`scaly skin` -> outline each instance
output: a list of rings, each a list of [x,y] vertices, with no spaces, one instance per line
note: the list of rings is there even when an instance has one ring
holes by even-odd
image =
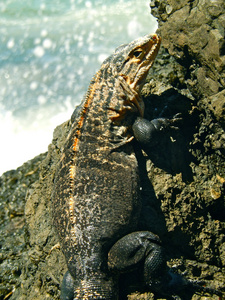
[[[133,137],[131,126],[138,115],[143,116],[144,110],[144,103],[139,95],[149,69],[153,63],[160,46],[160,38],[154,34],[139,39],[118,48],[113,55],[106,59],[90,84],[87,94],[83,101],[73,114],[71,129],[66,141],[55,179],[54,191],[52,195],[54,224],[59,234],[61,247],[66,258],[69,272],[75,281],[74,288],[74,299],[117,299],[117,282],[113,275],[109,273],[107,265],[107,254],[110,248],[118,239],[135,230],[137,224],[141,206],[138,168],[131,141]]]
[[[55,177],[52,198],[52,210],[54,225],[58,233],[62,250],[66,259],[68,270],[64,277],[61,290],[61,300],[98,299],[114,300],[118,299],[118,273],[142,266],[144,283],[152,290],[164,295],[176,293],[184,287],[190,288],[192,284],[178,275],[173,274],[167,271],[164,251],[157,236],[147,231],[136,231],[141,209],[141,204],[138,165],[133,146],[134,137],[143,146],[154,144],[161,129],[171,126],[176,121],[176,117],[171,120],[159,119],[149,121],[143,120],[144,110],[144,104],[140,94],[143,85],[148,72],[154,61],[160,46],[160,39],[157,34],[149,35],[117,48],[114,54],[104,61],[101,67],[91,82],[87,93],[82,103],[73,113],[71,128],[65,144]]]

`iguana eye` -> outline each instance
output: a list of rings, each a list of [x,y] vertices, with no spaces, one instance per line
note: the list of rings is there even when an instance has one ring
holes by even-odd
[[[133,56],[136,56],[134,57],[139,58],[143,52],[142,49],[138,49],[133,52]]]

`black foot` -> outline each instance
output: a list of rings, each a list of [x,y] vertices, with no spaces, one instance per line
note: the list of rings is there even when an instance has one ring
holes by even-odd
[[[194,294],[199,293],[207,294],[212,295],[216,295],[220,297],[223,296],[221,292],[215,289],[203,286],[204,283],[199,281],[189,280],[182,276],[169,270],[166,274],[157,280],[153,280],[148,283],[149,287],[157,294],[161,296],[168,296],[172,298],[170,299],[183,300],[190,300]]]

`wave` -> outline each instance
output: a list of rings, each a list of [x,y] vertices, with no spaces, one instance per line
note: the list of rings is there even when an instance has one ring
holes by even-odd
[[[67,120],[72,113],[74,108],[81,100],[90,80],[104,59],[113,52],[115,48],[121,44],[128,42],[138,37],[155,31],[157,27],[154,18],[150,16],[150,11],[145,1],[119,1],[100,0],[96,1],[72,0],[57,0],[53,2],[46,0],[7,0],[0,4],[1,17],[0,26],[0,115],[1,135],[3,142],[3,157],[11,155],[8,150],[14,148],[15,144],[20,146],[16,147],[17,153],[13,159],[3,159],[0,164],[0,172],[17,167],[24,161],[46,150],[48,145],[51,141],[52,133],[55,126]]]

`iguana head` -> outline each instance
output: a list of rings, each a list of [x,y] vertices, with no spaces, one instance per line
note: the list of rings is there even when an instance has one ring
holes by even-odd
[[[114,74],[116,73],[120,76],[122,76],[131,87],[133,89],[139,93],[145,81],[147,74],[153,63],[160,47],[161,39],[157,34],[151,34],[135,40],[133,42],[121,46],[116,49],[115,52],[111,58],[112,59],[110,64],[114,69]]]
[[[116,86],[120,96],[115,100],[114,101],[114,106],[117,106],[117,110],[110,106],[110,110],[115,112],[112,118],[114,120],[118,120],[127,116],[127,112],[138,112],[142,117],[144,113],[144,103],[140,96],[140,92],[142,88],[149,70],[153,64],[156,56],[160,47],[161,38],[156,34],[151,34],[135,40],[128,44],[120,46],[116,49],[114,54],[109,57],[103,64],[103,68],[107,74],[111,73],[110,80],[115,79],[114,85]],[[123,97],[120,97],[123,93]]]

